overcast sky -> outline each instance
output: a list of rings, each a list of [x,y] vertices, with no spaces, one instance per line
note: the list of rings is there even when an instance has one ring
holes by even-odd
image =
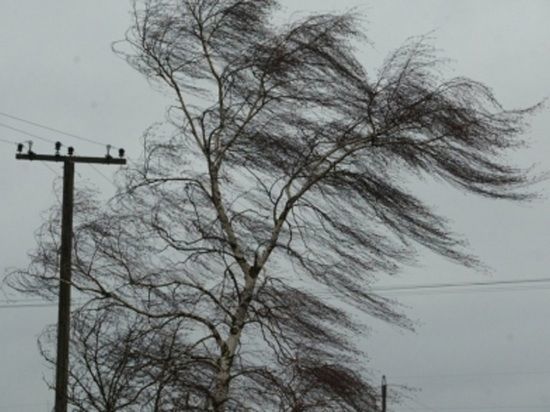
[[[418,323],[415,334],[367,320],[372,327],[371,335],[358,338],[370,358],[369,363],[375,382],[385,373],[390,385],[407,385],[416,389],[400,406],[390,402],[389,411],[546,411],[550,410],[550,282],[541,284],[404,291],[390,293]],[[33,140],[37,152],[54,152],[51,144],[17,133],[14,128],[74,146],[80,155],[104,155],[105,147],[61,136],[5,116],[11,115],[50,126],[101,142],[125,147],[130,158],[139,156],[139,139],[143,131],[154,121],[162,121],[169,100],[111,52],[110,43],[122,38],[130,20],[128,2],[107,0],[84,1],[1,0],[0,139],[11,141]],[[479,1],[409,0],[374,1],[348,0],[310,0],[297,2],[283,1],[289,12],[320,10],[346,10],[356,6],[365,17],[365,28],[373,45],[359,45],[359,53],[368,70],[374,71],[386,54],[412,35],[432,33],[434,45],[453,61],[444,70],[449,76],[466,75],[489,85],[506,108],[528,107],[550,95],[550,1],[492,0]],[[420,267],[405,269],[397,279],[379,278],[378,286],[533,279],[550,277],[550,226],[548,198],[528,204],[487,201],[432,183],[416,188],[429,203],[451,219],[453,228],[469,240],[471,249],[492,269],[488,274],[473,272],[429,255],[422,256]],[[53,392],[48,391],[41,377],[48,373],[38,353],[36,337],[45,326],[56,321],[56,307],[15,307],[0,298],[0,411],[47,412],[53,404]],[[15,146],[0,141],[0,184],[1,196],[0,269],[26,264],[26,252],[34,247],[33,233],[41,223],[41,213],[54,202],[53,181],[61,173],[60,165],[14,161]],[[531,119],[532,128],[525,137],[531,146],[509,156],[518,165],[535,165],[535,171],[550,171],[550,111],[547,107]],[[98,185],[106,197],[114,192],[110,180],[115,168],[101,165],[103,175],[86,165],[79,165],[76,184],[87,178]],[[542,182],[535,189],[547,197],[549,182]]]

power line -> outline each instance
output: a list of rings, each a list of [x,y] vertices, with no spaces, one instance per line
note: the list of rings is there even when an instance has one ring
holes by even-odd
[[[11,145],[18,145],[19,143],[1,138],[0,137],[0,142],[5,143]],[[58,174],[59,173],[50,166],[48,164],[42,163],[45,167],[46,167],[57,176]]]
[[[398,286],[378,287],[371,288],[371,292],[402,291],[406,292],[420,290],[434,290],[439,293],[442,289],[447,289],[467,287],[471,288],[480,287],[485,287],[509,285],[518,286],[539,284],[550,283],[550,278],[537,278],[533,279],[527,279],[523,280],[519,279],[511,280],[479,282],[449,283],[422,284]],[[512,291],[531,290],[534,288],[529,288],[504,288],[494,289],[491,291]],[[318,295],[333,296],[337,294],[327,291],[314,291],[313,293]],[[106,180],[113,184],[104,174],[101,174]],[[465,290],[462,292],[470,292],[470,290]]]
[[[17,145],[18,143],[14,141],[7,140],[2,138],[0,138],[0,142],[1,142],[12,145]]]
[[[421,410],[427,411],[425,410],[437,412],[436,411],[436,409],[420,402],[417,400],[412,398],[408,398],[408,402],[409,401],[422,408],[424,408]],[[417,408],[414,408],[414,407],[409,410],[417,410]]]
[[[394,294],[401,296],[414,296],[420,295],[427,296],[431,295],[452,294],[500,292],[512,292],[540,290],[546,290],[550,289],[550,278],[538,278],[536,279],[521,279],[497,281],[475,282],[451,283],[417,284],[389,286],[372,287],[367,291],[381,295]],[[320,296],[332,297],[345,296],[346,292],[325,290],[310,291],[315,295]]]
[[[16,128],[6,124],[2,123],[0,123],[0,127],[1,127],[20,133],[25,135],[31,137],[50,143],[55,143],[55,141],[26,131],[22,129]]]
[[[26,298],[20,299],[8,298],[0,299],[0,304],[5,303],[9,304],[10,303],[17,303],[24,302],[22,303],[37,302],[43,302],[48,301],[43,298],[38,297],[34,298]]]
[[[52,168],[52,167],[45,163],[40,163],[44,166],[57,176],[59,176],[59,172]]]
[[[501,287],[493,288],[489,287],[481,288],[457,289],[426,290],[424,291],[420,290],[414,291],[391,291],[378,293],[381,295],[404,296],[415,296],[448,295],[478,294],[481,293],[492,293],[505,292],[509,293],[516,292],[523,292],[546,291],[550,290],[550,285],[546,286],[533,286],[525,285],[527,286],[513,287]]]
[[[422,284],[401,285],[376,287],[371,289],[376,292],[393,291],[407,291],[418,290],[447,289],[452,288],[475,287],[518,285],[528,285],[548,283],[550,282],[550,278],[533,278],[529,279],[520,279],[485,281],[454,283],[444,283]]]
[[[101,143],[97,142],[71,134],[72,133],[63,132],[57,129],[47,127],[31,121],[23,120],[23,119],[0,112],[0,115],[2,115],[28,123],[34,125],[48,129],[68,136],[73,137],[93,143],[98,145],[105,146]],[[26,130],[13,127],[0,122],[0,126],[26,135],[27,136],[32,137],[51,143],[55,142],[54,141],[39,135],[32,133],[26,131]],[[116,188],[116,184],[96,167],[92,164],[88,165],[105,180]],[[12,145],[17,145],[18,143],[14,141],[9,140],[0,138],[0,142]],[[57,175],[58,173],[48,165],[44,164],[49,169]]]
[[[442,407],[438,406],[433,408],[434,410],[443,411],[441,410],[450,411],[475,411],[508,410],[523,410],[527,409],[536,410],[543,410],[547,411],[550,407],[550,403],[545,405],[503,405],[469,406],[464,406],[462,407],[458,406]],[[425,411],[425,408],[421,409],[417,408],[411,408],[411,410],[417,411]]]
[[[544,283],[550,283],[550,278],[540,278],[536,279],[527,279],[523,280],[519,279],[512,280],[485,282],[444,283],[428,284],[423,284],[400,286],[373,288],[370,290],[374,292],[397,291],[403,291],[403,295],[415,294],[416,290],[425,289],[431,290],[434,295],[442,293],[446,293],[445,289],[450,288],[468,287],[471,288],[488,287],[496,285],[512,285],[516,286],[524,284],[529,285]],[[21,300],[12,300],[3,302],[14,302],[10,303],[1,304],[0,308],[9,307],[33,307],[34,303],[29,306],[26,302],[32,299],[23,299]],[[502,288],[490,290],[499,292],[508,291],[535,290],[533,288],[519,288]],[[335,296],[338,294],[325,291],[313,291],[314,295],[327,296]],[[42,302],[37,304],[47,306],[57,304],[55,303]],[[473,291],[470,290],[464,290],[465,293]]]
[[[96,167],[93,164],[89,164],[90,167],[99,175],[106,181],[110,184],[116,188],[117,188],[116,184],[107,176]]]
[[[7,308],[30,307],[42,307],[57,306],[59,301],[55,300],[46,300],[42,298],[11,299],[10,298],[6,299],[0,299],[0,308]],[[85,301],[79,300],[73,300],[72,304],[80,305],[85,303]]]
[[[35,308],[52,307],[57,306],[57,303],[49,302],[45,302],[41,303],[36,303],[14,304],[0,304],[0,309],[9,309],[28,308]]]
[[[83,141],[105,147],[106,144],[72,133],[68,132],[49,126],[33,121],[9,114],[4,112],[0,112],[0,115],[18,121],[37,127],[57,133],[70,137]]]
[[[0,410],[7,410],[11,411],[16,410],[20,410],[20,407],[25,406],[48,406],[49,408],[49,402],[42,402],[38,403],[20,403],[4,405],[0,405]]]
[[[514,372],[510,371],[499,371],[489,372],[469,373],[444,374],[410,375],[397,375],[392,377],[393,380],[399,383],[408,380],[427,380],[447,378],[469,378],[473,377],[496,376],[515,376],[548,375],[550,374],[550,370],[536,370],[534,371],[518,371]]]

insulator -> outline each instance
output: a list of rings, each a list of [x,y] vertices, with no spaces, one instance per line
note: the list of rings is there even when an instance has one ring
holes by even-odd
[[[59,152],[62,145],[61,142],[57,141],[56,143],[55,141],[55,147],[56,155],[59,155]]]
[[[23,151],[24,145],[22,143],[18,143],[17,146],[17,152],[20,153]]]
[[[71,156],[74,154],[74,148],[71,146],[69,146],[68,149],[68,155]]]
[[[121,147],[118,151],[118,154],[120,158],[123,158],[125,154],[125,150],[122,148]]]

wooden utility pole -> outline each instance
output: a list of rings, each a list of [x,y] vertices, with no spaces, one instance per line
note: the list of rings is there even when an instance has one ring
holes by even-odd
[[[382,378],[382,384],[381,388],[382,396],[382,412],[386,412],[386,405],[387,391],[387,387],[386,378],[384,375]]]
[[[26,154],[22,153],[23,145],[19,144],[16,159],[20,160],[64,162],[62,210],[61,246],[58,312],[57,347],[55,401],[55,412],[67,412],[68,397],[67,396],[69,365],[70,315],[71,287],[71,263],[72,241],[73,204],[74,188],[74,163],[112,164],[117,165],[126,164],[123,148],[119,150],[119,158],[112,158],[109,153],[109,145],[106,157],[90,157],[74,156],[74,149],[69,146],[67,155],[60,155],[61,142],[56,142],[55,147],[56,151],[54,155],[35,154],[30,147]]]

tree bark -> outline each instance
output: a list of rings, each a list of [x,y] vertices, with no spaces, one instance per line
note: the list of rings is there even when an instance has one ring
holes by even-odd
[[[251,268],[247,274],[245,285],[239,305],[235,311],[228,336],[222,345],[221,352],[218,362],[219,369],[216,378],[212,399],[212,405],[211,410],[215,412],[225,412],[231,379],[231,369],[236,351],[240,342],[241,335],[245,324],[248,311],[253,295],[256,284],[257,277],[255,268]]]

